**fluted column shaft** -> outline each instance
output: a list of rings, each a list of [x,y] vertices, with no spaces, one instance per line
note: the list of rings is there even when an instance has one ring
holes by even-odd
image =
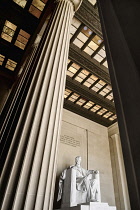
[[[125,170],[124,165],[122,150],[121,145],[119,134],[115,133],[117,134],[113,134],[110,139],[110,144],[112,148],[112,152],[111,152],[113,168],[112,169],[114,176],[114,185],[116,197],[116,203],[117,209],[124,210],[130,210],[130,203],[129,198],[127,185],[126,178]]]
[[[34,75],[33,61],[35,66],[35,60],[40,39],[40,35],[39,37],[38,35],[34,43],[31,47],[27,57],[22,66],[15,84],[13,85],[12,90],[9,97],[8,98],[6,104],[3,109],[1,116],[0,135],[1,152],[0,156],[1,162],[1,169],[2,169],[5,162],[6,157],[7,157],[6,152],[10,146],[12,141],[12,137],[17,123],[17,119],[19,118],[21,111],[22,107],[21,104],[23,104],[26,97],[26,95],[29,85],[30,87],[30,83],[33,73]],[[8,168],[10,172],[10,168],[9,166],[13,164],[8,164]],[[14,158],[11,158],[11,162],[12,160]],[[7,182],[5,179],[5,183]],[[7,173],[9,173],[8,170]]]
[[[60,0],[57,4],[56,9],[53,15],[49,32],[44,41],[44,45],[37,65],[35,71],[21,115],[17,126],[2,174],[2,180],[4,180],[12,155],[15,151],[15,145],[18,138],[19,141],[12,167],[8,178],[8,182],[5,188],[5,193],[1,209],[6,210],[10,209],[17,210],[34,210],[32,209],[41,210],[45,209],[47,210],[51,209],[52,205],[55,177],[57,148],[63,101],[63,95],[65,86],[67,61],[68,55],[70,27],[72,18],[75,10],[79,4],[80,0],[76,1],[64,0]]]

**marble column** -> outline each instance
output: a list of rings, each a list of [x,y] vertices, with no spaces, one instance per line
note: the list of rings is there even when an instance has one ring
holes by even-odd
[[[107,58],[109,69],[113,92],[118,122],[120,134],[123,155],[125,167],[129,194],[131,210],[140,209],[140,171],[139,167],[140,163],[140,150],[139,152],[140,144],[140,90],[140,61],[140,51],[139,53],[140,39],[139,40],[140,32],[139,22],[140,18],[140,3],[136,0],[131,1],[121,0],[122,1],[114,0],[110,1],[106,0],[97,0],[99,12],[100,16],[106,51]]]
[[[5,187],[4,197],[2,203],[2,210],[6,210],[10,209],[17,210],[24,210],[22,209],[30,210],[34,209],[39,210],[50,210],[52,206],[55,178],[57,150],[62,109],[66,76],[66,69],[68,56],[70,28],[72,17],[80,5],[81,1],[79,0],[59,0],[56,4],[56,8],[54,13],[52,16],[49,31],[43,38],[43,48],[36,67],[34,71],[34,75],[30,86],[22,112],[9,150],[2,174],[2,180],[4,180],[6,174],[8,177]],[[11,170],[8,175],[7,172],[13,152],[15,153],[14,160],[12,164]],[[15,152],[15,144],[19,144]]]
[[[32,79],[32,75],[34,74],[34,67],[38,51],[38,47],[41,38],[40,35],[37,35],[37,38],[28,51],[27,57],[26,58],[24,62],[19,71],[17,80],[16,81],[12,87],[9,96],[6,101],[5,106],[4,106],[1,114],[0,133],[1,154],[0,156],[1,160],[1,169],[3,168],[7,155],[7,151],[8,151],[12,141],[12,137],[21,112],[21,109],[25,100],[27,93],[28,88]],[[13,164],[9,164],[8,166],[9,172],[7,169],[7,173],[11,172],[10,171],[10,166]],[[7,183],[7,180],[4,180],[5,183]],[[13,160],[12,156],[11,158],[11,162]]]
[[[110,139],[111,155],[112,166],[113,176],[114,188],[115,194],[116,206],[118,210],[130,210],[130,203],[129,199],[127,183],[126,178],[125,169],[124,164],[122,151],[120,139],[119,134],[116,133],[116,134],[111,135]]]

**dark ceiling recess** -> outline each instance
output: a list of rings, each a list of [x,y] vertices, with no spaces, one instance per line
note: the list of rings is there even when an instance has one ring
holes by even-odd
[[[18,68],[21,64],[22,59],[27,56],[29,50],[34,38],[36,37],[36,35],[43,24],[45,20],[45,19],[50,13],[54,6],[53,1],[52,2],[50,1],[44,0],[42,5],[36,5],[34,6],[35,10],[31,10],[31,5],[33,8],[33,0],[23,1],[21,2],[25,2],[25,4],[22,3],[20,4],[17,3],[21,1],[12,0],[11,1],[7,0],[1,0],[0,5],[1,22],[0,27],[0,55],[5,57],[3,61],[1,66],[0,64],[0,73],[1,75],[5,75],[7,77],[11,76],[15,77],[17,75],[19,68]],[[17,63],[15,68],[14,69],[6,68],[6,64],[8,59],[9,59]],[[40,11],[39,15],[38,11]]]

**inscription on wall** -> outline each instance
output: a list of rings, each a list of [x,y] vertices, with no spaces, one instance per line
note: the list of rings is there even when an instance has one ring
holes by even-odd
[[[62,136],[61,134],[60,141],[61,143],[69,145],[75,147],[80,146],[80,141],[76,140],[72,137],[65,135]]]

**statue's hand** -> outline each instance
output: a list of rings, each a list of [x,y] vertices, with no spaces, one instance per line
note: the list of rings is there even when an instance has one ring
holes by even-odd
[[[94,171],[92,170],[88,170],[86,175],[88,176],[89,175],[94,173]]]

